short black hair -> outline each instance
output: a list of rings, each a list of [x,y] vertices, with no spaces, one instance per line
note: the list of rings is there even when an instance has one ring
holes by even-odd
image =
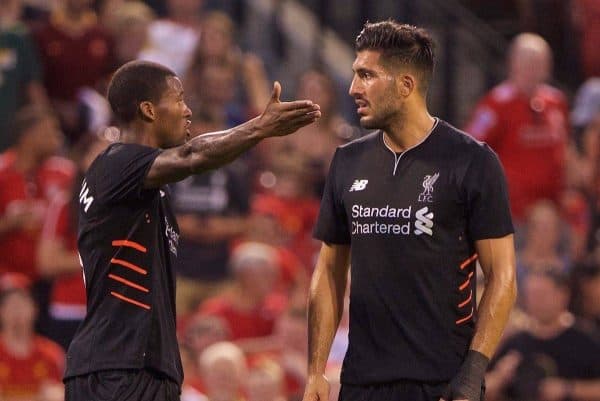
[[[380,51],[384,62],[393,65],[399,64],[407,66],[415,70],[419,75],[422,91],[426,92],[433,75],[435,60],[433,40],[426,30],[407,24],[401,24],[393,20],[389,20],[373,23],[367,22],[356,39],[355,48],[357,52],[365,50],[375,50]]]
[[[164,66],[154,62],[136,60],[127,63],[121,66],[114,74],[109,84],[107,92],[107,97],[114,114],[120,123],[129,123],[135,119],[139,111],[139,106],[141,102],[148,101],[155,103],[159,101],[167,87],[166,77],[176,77],[175,72]]]

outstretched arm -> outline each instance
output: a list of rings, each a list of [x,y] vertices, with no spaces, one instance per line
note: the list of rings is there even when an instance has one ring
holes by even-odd
[[[309,355],[308,378],[303,401],[327,401],[329,396],[329,385],[324,375],[327,361],[332,343],[343,312],[344,296],[346,287],[349,263],[349,255],[350,247],[346,245],[336,245],[323,243],[311,283],[309,297],[308,327]]]
[[[280,101],[281,86],[276,81],[269,103],[261,115],[238,126],[227,130],[198,136],[180,146],[163,151],[154,161],[143,183],[146,188],[155,188],[169,183],[178,181],[190,175],[216,168],[230,162],[263,139],[275,136],[282,136],[290,134],[302,127],[316,121],[320,116],[319,106],[308,100],[285,102]]]

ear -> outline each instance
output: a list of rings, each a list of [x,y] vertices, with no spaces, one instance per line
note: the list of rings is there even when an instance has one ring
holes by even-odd
[[[148,101],[144,101],[139,104],[139,105],[138,109],[143,120],[153,122],[156,118],[156,111],[153,104]]]
[[[408,97],[416,88],[416,82],[415,77],[409,74],[405,74],[400,76],[398,80],[399,92],[403,97]]]

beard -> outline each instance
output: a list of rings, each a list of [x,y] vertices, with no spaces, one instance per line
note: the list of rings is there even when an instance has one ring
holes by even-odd
[[[392,123],[396,124],[400,121],[404,121],[406,113],[403,106],[393,105],[389,101],[385,104],[383,104],[379,111],[367,116],[361,117],[360,120],[360,124],[362,128],[375,130],[376,129],[386,130]]]

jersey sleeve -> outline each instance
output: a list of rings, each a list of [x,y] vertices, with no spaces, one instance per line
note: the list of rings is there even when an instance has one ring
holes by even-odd
[[[111,203],[141,200],[151,193],[156,191],[143,189],[143,182],[153,162],[160,153],[159,149],[149,147],[137,144],[115,144],[108,149],[101,157],[96,166],[93,166],[96,173],[98,193],[101,198],[107,203]]]
[[[340,194],[337,182],[339,172],[337,167],[339,163],[339,149],[334,155],[326,182],[321,203],[316,225],[313,234],[315,238],[327,243],[338,244],[350,244],[350,232],[348,228],[347,217]]]
[[[470,237],[474,240],[503,237],[514,232],[509,203],[509,199],[506,180],[503,169],[497,156],[486,144],[481,144],[482,148],[478,151],[467,170],[463,183],[466,193],[467,223]]]

